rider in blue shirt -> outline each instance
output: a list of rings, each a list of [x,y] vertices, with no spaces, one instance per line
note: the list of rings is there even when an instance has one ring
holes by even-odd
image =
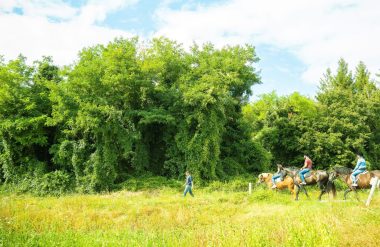
[[[272,189],[273,189],[277,188],[276,183],[276,179],[281,178],[282,180],[284,175],[282,171],[283,169],[283,168],[281,164],[277,164],[277,168],[278,168],[276,173],[272,176],[272,182],[273,184]]]
[[[366,162],[362,155],[361,154],[357,154],[357,159],[358,157],[357,163],[351,175],[352,185],[353,186],[358,186],[356,177],[360,174],[366,171]]]

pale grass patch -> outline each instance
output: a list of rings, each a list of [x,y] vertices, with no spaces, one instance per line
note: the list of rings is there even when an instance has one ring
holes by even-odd
[[[196,198],[183,197],[179,191],[168,189],[162,190],[133,192],[123,191],[108,194],[94,195],[71,195],[60,197],[36,197],[25,195],[0,195],[0,246],[107,246],[365,246],[373,246],[380,245],[378,223],[380,219],[380,194],[376,193],[370,208],[365,207],[363,203],[351,199],[346,202],[339,202],[342,193],[339,193],[337,202],[327,197],[327,202],[321,203],[316,200],[318,192],[311,190],[311,200],[302,195],[297,203],[287,192],[278,193],[260,189],[254,190],[252,195],[242,192],[211,192],[204,190],[195,190]],[[359,197],[365,199],[367,192],[361,192]]]

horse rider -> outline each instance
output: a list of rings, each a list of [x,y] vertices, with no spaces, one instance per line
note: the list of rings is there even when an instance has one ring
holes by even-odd
[[[353,186],[358,186],[356,177],[360,174],[365,172],[366,170],[366,162],[362,155],[361,154],[357,154],[357,163],[351,175],[352,185]]]
[[[304,176],[305,174],[311,171],[312,167],[312,160],[306,155],[304,155],[304,165],[299,172],[299,175],[302,181],[300,184],[302,185],[306,185],[305,179]]]
[[[283,172],[283,168],[281,164],[277,164],[277,168],[278,168],[276,173],[272,176],[272,182],[273,184],[272,189],[273,189],[277,188],[276,183],[276,179],[281,178],[282,181],[285,175],[284,170]]]

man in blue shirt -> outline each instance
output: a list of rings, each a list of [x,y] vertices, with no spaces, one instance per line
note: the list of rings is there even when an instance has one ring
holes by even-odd
[[[184,198],[188,192],[189,192],[192,197],[194,197],[193,193],[192,192],[193,183],[193,179],[189,171],[186,171],[186,181],[184,185],[186,186],[184,192]]]
[[[362,155],[361,154],[357,154],[357,159],[358,157],[357,163],[351,175],[352,185],[353,186],[358,186],[356,177],[360,174],[366,171],[366,162]]]

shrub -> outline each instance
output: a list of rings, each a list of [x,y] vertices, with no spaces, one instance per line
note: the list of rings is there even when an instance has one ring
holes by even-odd
[[[181,188],[182,190],[182,182],[179,181],[174,179],[168,179],[164,177],[157,176],[154,176],[150,177],[146,177],[130,178],[124,182],[116,186],[120,189],[125,189],[131,191],[146,190],[150,190],[164,188],[164,187],[169,188]]]
[[[256,201],[254,202],[261,201],[270,201],[273,197],[273,191],[270,190],[265,188],[256,188],[252,194],[250,198],[250,201]]]
[[[249,182],[252,182],[252,179],[248,177],[237,177],[231,180],[222,182],[220,181],[213,181],[208,184],[205,189],[210,192],[215,191],[235,192],[243,192],[248,191],[248,186]]]
[[[335,179],[334,182],[336,189],[337,190],[346,190],[348,188],[347,184],[343,181],[339,179]]]
[[[55,171],[43,175],[43,176],[38,182],[35,188],[35,193],[39,195],[52,195],[59,196],[70,191],[72,188],[72,181],[69,174],[63,171]]]

